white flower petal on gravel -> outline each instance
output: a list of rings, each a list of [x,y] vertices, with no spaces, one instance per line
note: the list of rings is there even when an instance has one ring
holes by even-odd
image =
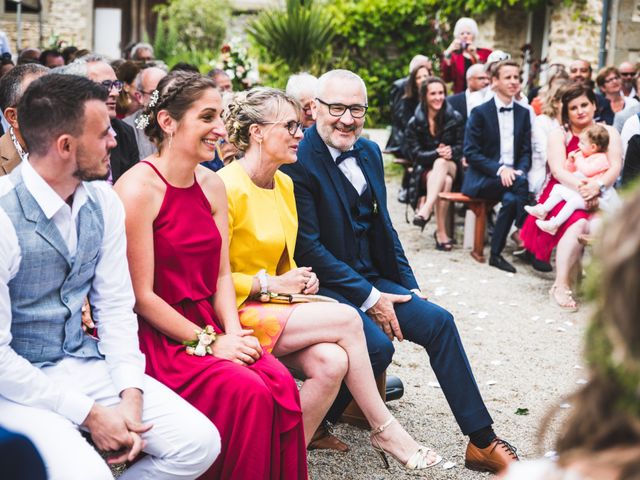
[[[556,331],[559,332],[566,332],[566,329],[562,327],[557,327]]]
[[[545,319],[545,323],[548,324],[554,323],[556,321],[553,319]]]
[[[439,383],[436,381],[431,381],[433,382],[428,382],[428,386],[434,388],[441,388]]]
[[[585,379],[578,379],[576,382],[576,384],[583,385],[588,383],[589,382]]]
[[[480,283],[484,284],[488,283],[488,280],[486,279],[482,279],[481,278]]]
[[[466,306],[467,304],[467,303],[463,301],[460,301],[456,303],[461,306]]]
[[[557,457],[557,452],[553,450],[546,452],[544,455],[545,458],[554,459]]]
[[[574,326],[574,323],[570,321],[565,321],[564,324],[570,327]]]
[[[507,275],[506,276],[510,278],[514,277],[514,274],[510,272],[505,274]]]
[[[484,331],[484,329],[482,327],[478,326],[474,329],[477,331]]]
[[[574,369],[583,369],[583,367],[579,365],[574,365]]]
[[[450,272],[450,270],[449,270],[445,268],[446,269],[442,269],[441,272],[442,274],[446,274]]]
[[[478,314],[478,318],[482,319],[487,318],[488,314],[488,313],[484,311],[480,311]]]
[[[452,296],[459,296],[460,294],[459,292],[455,291],[450,294]]]
[[[441,279],[435,278],[430,280],[430,283],[441,283],[442,281]]]
[[[489,386],[497,385],[496,384],[498,383],[494,380],[490,380],[485,383]]]
[[[563,409],[567,409],[571,408],[571,404],[567,403],[564,403],[560,405],[560,408]]]
[[[497,360],[495,360],[490,362],[492,366],[497,366],[501,365],[501,361]]]
[[[444,287],[437,287],[434,291],[434,296],[438,296],[436,297],[442,296],[448,293],[448,290]]]
[[[434,264],[432,263],[428,263],[426,266],[430,268],[434,267]]]
[[[498,305],[504,305],[505,302],[501,301],[500,302],[499,300]]]
[[[536,321],[540,319],[540,316],[536,315],[534,316],[532,316],[531,319],[532,321]]]
[[[456,465],[454,462],[448,461],[443,464],[442,469],[446,470],[454,468]]]
[[[509,305],[510,306],[514,307],[518,306],[518,303],[514,302],[510,302]]]

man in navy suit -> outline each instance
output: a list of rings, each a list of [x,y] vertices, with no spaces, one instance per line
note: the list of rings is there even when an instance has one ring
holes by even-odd
[[[358,309],[361,315],[371,361],[376,376],[386,369],[394,352],[393,339],[413,341],[425,348],[444,394],[463,433],[470,436],[465,459],[468,468],[494,472],[500,471],[517,458],[514,448],[494,434],[492,420],[483,402],[452,316],[448,311],[430,302],[422,295],[393,226],[387,209],[382,156],[377,144],[360,137],[364,123],[367,106],[366,88],[361,78],[345,69],[326,72],[319,80],[314,108],[316,125],[307,130],[298,150],[298,162],[282,169],[293,178],[299,221],[299,227],[295,258],[299,264],[312,266],[321,282],[320,292]],[[328,415],[330,421],[336,421],[350,400],[349,392],[343,387]]]
[[[485,64],[474,64],[466,71],[467,89],[464,91],[447,97],[447,102],[457,111],[461,114],[465,122],[466,122],[472,109],[479,105],[482,101],[484,97],[484,91],[490,82],[489,74],[485,70]]]
[[[516,269],[501,255],[510,229],[515,219],[516,227],[521,227],[526,216],[524,209],[528,198],[527,173],[531,164],[531,124],[529,111],[515,102],[513,98],[520,88],[520,66],[510,59],[499,63],[492,73],[492,85],[495,95],[492,99],[475,108],[469,117],[465,131],[464,154],[468,164],[461,191],[467,196],[498,200],[502,204],[496,220],[491,243],[490,265],[505,271],[515,273]]]

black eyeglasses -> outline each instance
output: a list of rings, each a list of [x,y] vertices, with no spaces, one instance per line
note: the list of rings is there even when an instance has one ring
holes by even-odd
[[[107,91],[111,91],[112,88],[119,92],[123,89],[124,84],[122,81],[118,80],[110,81],[112,80],[105,80],[98,83],[103,86]]]
[[[352,117],[356,119],[363,118],[366,114],[368,107],[367,105],[361,105],[357,104],[351,105],[346,105],[338,103],[328,103],[319,98],[315,97],[317,101],[328,107],[329,115],[336,117],[341,117],[345,113],[348,108]]]
[[[615,76],[604,80],[603,84],[608,84],[614,81],[620,80],[620,78],[619,76]]]
[[[292,137],[295,136],[296,132],[303,127],[301,122],[292,120],[293,121],[285,122],[261,122],[262,124],[267,125],[276,125],[280,124],[284,126]]]
[[[633,77],[635,74],[635,72],[620,72],[620,75],[624,77]]]

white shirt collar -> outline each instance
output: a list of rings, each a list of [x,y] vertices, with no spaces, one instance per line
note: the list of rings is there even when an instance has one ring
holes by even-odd
[[[337,157],[343,153],[339,150],[335,148],[328,145],[327,146],[328,150],[331,155],[334,162],[336,161]],[[347,151],[352,151],[353,149],[353,147],[352,146],[350,150]]]
[[[42,210],[47,219],[51,219],[66,203],[36,171],[27,159],[21,163],[23,181],[25,186]],[[72,212],[77,212],[86,202],[88,197],[94,200],[90,192],[85,187],[84,182],[81,182],[74,193]]]
[[[498,112],[501,107],[509,108],[513,108],[514,104],[513,97],[508,104],[503,104],[503,102],[499,99],[498,95],[494,95],[494,99]]]

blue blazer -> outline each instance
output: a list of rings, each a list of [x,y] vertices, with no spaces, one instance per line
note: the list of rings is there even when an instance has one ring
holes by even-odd
[[[281,167],[293,179],[299,224],[295,255],[295,262],[301,266],[311,266],[321,281],[321,286],[335,291],[357,306],[362,305],[371,292],[372,285],[354,269],[356,262],[356,237],[346,191],[340,178],[342,174],[332,158],[328,149],[314,126],[307,130],[299,146],[296,163]],[[355,147],[360,150],[360,164],[375,201],[372,229],[374,234],[370,236],[371,257],[378,272],[382,277],[393,281],[409,289],[419,288],[390,218],[386,203],[387,194],[385,185],[382,156],[379,148],[374,142],[361,138],[356,142]]]
[[[462,188],[463,193],[470,196],[476,196],[478,192],[488,177],[497,178],[497,172],[501,165],[499,161],[501,147],[498,114],[494,98],[472,109],[466,126],[463,152],[469,166],[465,173]],[[526,178],[531,164],[531,127],[529,110],[514,102],[514,169],[522,171]]]

